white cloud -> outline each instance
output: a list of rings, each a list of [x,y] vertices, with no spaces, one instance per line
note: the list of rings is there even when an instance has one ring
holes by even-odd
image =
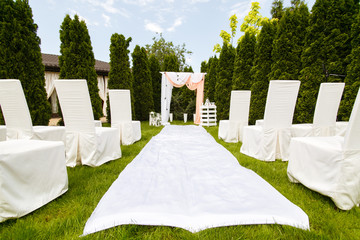
[[[154,0],[123,0],[123,2],[127,4],[131,4],[139,6],[145,6],[149,4],[150,3],[154,2]]]
[[[209,0],[190,0],[191,5],[192,4],[203,3],[209,2]]]
[[[106,11],[108,13],[115,14],[119,14],[127,18],[131,17],[130,16],[129,12],[125,9],[124,8],[120,8],[120,9],[115,7],[115,1],[113,0],[86,0],[84,1],[95,7],[100,7]]]
[[[242,19],[243,18],[247,15],[250,10],[251,6],[251,1],[244,1],[246,2],[241,2],[233,5],[231,6],[231,10],[229,14],[229,16],[231,16],[235,14],[237,15],[238,19]]]
[[[71,16],[72,20],[76,14],[78,16],[80,21],[84,21],[85,22],[87,26],[99,26],[99,22],[95,21],[91,21],[88,19],[84,17],[78,12],[76,10],[70,9],[69,12],[70,12],[69,15]]]
[[[182,18],[177,18],[174,23],[171,27],[167,29],[167,31],[172,32],[174,32],[176,27],[181,26],[182,24]]]
[[[150,20],[145,20],[145,29],[152,32],[158,33],[162,33],[163,31],[162,27],[156,23],[152,22],[148,21]]]
[[[56,3],[55,0],[47,0],[47,2],[53,6],[57,4]]]
[[[89,21],[84,17],[80,15],[80,13],[73,9],[68,10],[70,11],[70,14],[69,14],[72,19],[73,19],[76,14],[78,16],[80,21],[86,21],[84,22],[88,24]]]
[[[109,16],[103,13],[102,16],[102,17],[104,20],[104,26],[106,27],[110,27],[111,25],[111,20],[110,22],[111,18]]]

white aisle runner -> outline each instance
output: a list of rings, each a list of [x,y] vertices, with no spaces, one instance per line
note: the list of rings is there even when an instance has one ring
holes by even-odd
[[[298,207],[288,200],[269,184],[254,172],[241,166],[233,155],[216,141],[206,130],[198,126],[166,126],[157,136],[153,137],[138,155],[121,173],[102,198],[86,224],[83,233],[85,235],[123,224],[154,225],[161,225],[179,227],[194,232],[213,227],[236,225],[261,224],[283,224],[309,230],[309,223],[308,216]]]

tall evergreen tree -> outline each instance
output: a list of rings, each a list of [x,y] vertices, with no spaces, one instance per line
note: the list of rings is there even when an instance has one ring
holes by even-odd
[[[209,66],[209,62],[203,61],[202,60],[200,68],[200,72],[203,72],[204,73],[208,71]]]
[[[172,91],[172,97],[170,107],[170,111],[172,111],[174,118],[174,119],[179,120],[183,118],[182,114],[184,111],[183,105],[182,103],[181,92],[179,88],[174,87]],[[180,70],[180,65],[178,59],[175,54],[165,55],[164,61],[163,68],[164,66],[164,71],[173,72],[179,72]]]
[[[40,46],[40,39],[37,35],[37,26],[34,22],[31,8],[26,0],[18,0],[14,2],[13,0],[4,0],[0,2],[0,79],[19,79],[22,85],[30,113],[34,125],[47,125],[51,116],[51,110],[49,102],[47,100],[47,95],[45,89],[44,67],[42,61]]]
[[[156,57],[152,54],[149,58],[149,66],[151,74],[152,84],[153,91],[154,111],[157,112],[161,112],[161,79],[162,77],[160,71],[160,64]]]
[[[255,124],[256,119],[261,119],[264,117],[264,113],[269,82],[269,75],[271,71],[272,57],[272,48],[276,33],[277,29],[277,20],[275,19],[270,21],[264,21],[263,26],[259,35],[258,36],[258,40],[255,47],[255,51],[254,66],[251,71],[253,79],[253,83],[251,87],[251,101],[249,117],[249,124]]]
[[[281,19],[284,13],[283,4],[283,0],[274,0],[272,3],[271,13],[272,17],[272,19],[277,18],[278,20],[282,20]]]
[[[76,14],[72,20],[69,15],[66,15],[60,29],[60,40],[61,40],[59,61],[60,69],[60,79],[86,79],[90,95],[94,119],[98,119],[103,115],[102,112],[101,101],[97,84],[97,75],[94,67],[95,65],[95,60],[87,27],[84,21],[80,21],[78,16]]]
[[[351,35],[352,39],[352,49],[351,53],[348,57],[349,64],[347,67],[347,71],[345,81],[345,89],[342,102],[341,103],[340,112],[341,110],[342,119],[348,121],[352,111],[353,105],[359,89],[360,85],[360,14],[358,14],[354,23],[352,27]]]
[[[278,28],[277,37],[273,44],[273,54],[272,52],[273,63],[271,69],[270,79],[275,80],[280,79],[295,80],[299,79],[299,75],[302,67],[301,64],[301,56],[304,46],[306,28],[308,27],[309,13],[307,6],[302,0],[297,3],[290,8],[287,8],[279,23]]]
[[[235,59],[233,76],[232,83],[232,90],[250,90],[252,83],[251,74],[250,72],[253,66],[254,54],[254,50],[256,42],[256,36],[250,32],[245,32],[243,39],[242,37],[236,49],[237,53]]]
[[[193,73],[194,72],[191,66],[185,66],[183,72],[192,72]]]
[[[164,60],[163,68],[164,66],[164,71],[173,72],[179,72],[180,70],[180,65],[177,56],[174,54],[170,54],[165,56],[163,62]]]
[[[121,34],[114,33],[111,37],[110,52],[110,68],[108,85],[108,89],[129,89],[131,93],[132,107],[132,113],[134,120],[135,118],[134,97],[132,80],[132,76],[130,66],[129,55],[130,51],[128,49],[131,41],[132,41],[131,37],[127,38],[127,39]],[[107,118],[108,122],[111,122],[110,107],[109,100],[108,100],[107,109]]]
[[[303,68],[300,75],[301,85],[295,115],[298,122],[312,122],[315,105],[319,87],[322,82],[337,82],[345,80],[340,75],[346,75],[346,64],[345,57],[351,53],[351,40],[350,36],[351,26],[355,15],[358,11],[359,5],[358,1],[336,0],[317,0],[313,7],[305,42],[305,48],[302,55],[302,60]]]
[[[222,49],[220,53],[218,69],[219,71],[219,77],[215,85],[215,100],[217,107],[217,116],[218,120],[228,119],[229,115],[230,98],[230,94],[232,89],[232,80],[234,64],[235,56],[235,50],[232,46],[227,44],[223,44]]]
[[[140,121],[149,120],[149,112],[153,111],[154,107],[152,88],[152,83],[151,76],[148,59],[147,57],[145,48],[141,48],[137,44],[132,54],[133,64],[133,80],[134,98],[135,112],[136,116]]]
[[[211,101],[215,101],[215,85],[217,81],[218,77],[218,66],[219,60],[216,55],[215,56],[210,58],[208,64],[208,71],[206,76],[205,77],[205,82],[204,86],[205,96],[207,98]]]

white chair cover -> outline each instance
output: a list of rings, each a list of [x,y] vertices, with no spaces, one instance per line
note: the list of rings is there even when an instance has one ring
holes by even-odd
[[[65,128],[56,126],[33,126],[30,114],[23,90],[20,81],[16,79],[0,79],[0,103],[5,121],[6,125],[7,139],[30,139],[39,140],[62,141],[65,143]]]
[[[345,83],[321,83],[316,105],[313,120],[313,124],[293,124],[291,129],[293,137],[318,136],[332,136],[336,135],[336,120],[337,114],[341,99]]]
[[[243,141],[240,152],[263,161],[275,161],[276,158],[287,161],[289,156],[288,149],[291,137],[291,125],[300,83],[298,80],[274,80],[270,82],[265,109],[263,126],[245,126],[243,130]]]
[[[141,139],[141,128],[140,121],[132,121],[131,105],[131,101],[130,90],[109,90],[109,94],[111,117],[111,128],[118,128],[121,144],[126,145],[130,145],[137,141]]]
[[[345,137],[338,136],[320,137],[306,137],[292,138],[290,146],[290,158],[287,171],[290,181],[295,182],[299,182],[311,189],[329,197],[333,200],[337,207],[343,210],[348,210],[355,206],[360,204],[360,144],[360,89],[353,107]]]
[[[149,115],[149,126],[155,126],[156,125],[155,112],[150,112]]]
[[[242,141],[243,130],[242,132],[243,126],[248,126],[248,125],[251,91],[246,90],[238,91],[231,91],[231,95],[229,116],[229,120],[220,120],[219,123],[218,137],[226,142],[235,142]]]
[[[120,141],[118,131],[114,129],[103,127],[95,127],[92,109],[86,80],[56,80],[55,85],[62,111],[66,130],[66,160],[67,166],[75,167],[77,163],[94,167],[99,166],[104,163],[121,157]]]
[[[264,121],[263,119],[259,119],[255,121],[255,125],[258,126],[262,126]]]
[[[337,121],[335,127],[336,125],[336,131],[335,135],[344,137],[348,126],[348,122],[346,121]]]
[[[102,123],[101,120],[94,120],[94,126],[97,127],[102,127]]]
[[[67,170],[65,165],[64,144],[59,141],[20,140],[0,142],[0,222],[13,218],[17,218],[25,215],[41,207],[64,193],[68,190],[68,181]]]
[[[6,126],[2,125],[0,125],[0,141],[5,141],[6,139]]]

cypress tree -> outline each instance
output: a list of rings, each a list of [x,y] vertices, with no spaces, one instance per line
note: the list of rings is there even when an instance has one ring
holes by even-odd
[[[234,64],[235,56],[235,50],[232,46],[227,44],[223,44],[222,49],[220,53],[218,69],[219,71],[219,77],[215,85],[215,99],[217,107],[217,119],[220,120],[224,119],[228,119],[229,115],[230,100],[230,96],[232,87],[232,80]]]
[[[203,61],[202,60],[200,68],[200,72],[203,72],[204,73],[208,71],[209,66],[209,62]]]
[[[108,89],[129,89],[131,94],[132,106],[132,111],[133,119],[135,119],[134,108],[134,104],[132,80],[132,76],[130,66],[129,55],[130,51],[128,49],[131,41],[132,41],[131,37],[127,38],[120,34],[115,33],[111,36],[110,53],[110,68],[108,84]],[[110,107],[109,100],[108,99],[107,110],[107,118],[108,122],[111,122]]]
[[[182,104],[181,93],[180,89],[175,87],[174,87],[172,91],[172,97],[170,107],[170,111],[172,111],[174,119],[179,120],[183,118],[182,114],[184,111]],[[180,65],[178,60],[175,54],[170,54],[165,56],[163,64],[164,70],[164,71],[173,72],[179,72],[180,68]]]
[[[254,54],[254,50],[256,42],[256,38],[255,35],[249,32],[245,32],[245,35],[241,39],[236,49],[237,53],[235,59],[233,76],[232,83],[232,90],[250,90],[252,83],[251,76],[250,72],[253,66]]]
[[[216,55],[215,56],[210,58],[209,61],[208,65],[209,65],[207,74],[205,78],[205,84],[204,89],[206,98],[207,98],[211,101],[215,101],[215,85],[217,81],[218,77],[218,66],[219,60]]]
[[[164,69],[164,71],[173,72],[179,72],[180,66],[179,62],[175,54],[170,54],[165,56],[163,65]]]
[[[95,60],[87,27],[84,21],[80,21],[77,15],[72,20],[69,15],[66,15],[60,29],[60,40],[61,40],[59,61],[60,69],[60,79],[86,79],[90,95],[94,119],[98,119],[103,115],[102,112],[101,101],[97,84],[97,75],[94,67],[95,65]]]
[[[133,79],[134,99],[135,113],[138,119],[142,121],[149,120],[149,114],[154,108],[152,88],[151,74],[149,68],[149,64],[145,48],[141,48],[137,44],[132,54],[133,64]]]
[[[37,26],[34,22],[31,8],[26,0],[18,0],[14,2],[13,0],[4,0],[0,2],[0,79],[19,79],[22,85],[32,120],[34,125],[47,125],[51,116],[51,110],[49,102],[47,100],[47,95],[45,89],[44,67],[42,61],[40,46],[40,39],[37,35]]]
[[[152,54],[149,58],[149,63],[151,75],[153,92],[154,110],[156,112],[161,112],[161,80],[162,76],[160,72],[160,64],[156,57]]]
[[[191,66],[185,66],[183,72],[192,72],[193,73],[194,72]]]
[[[271,13],[272,17],[272,19],[278,18],[276,19],[280,20],[281,20],[281,19],[284,13],[283,4],[283,0],[274,0],[272,3]]]
[[[279,22],[277,36],[273,44],[273,54],[272,52],[273,63],[271,69],[270,79],[275,80],[280,79],[295,80],[299,79],[299,75],[302,67],[301,64],[301,56],[304,46],[306,30],[308,26],[309,14],[308,8],[304,2],[300,1],[295,6],[286,9],[284,14]]]
[[[255,51],[254,66],[251,71],[253,78],[253,83],[251,87],[251,98],[249,118],[249,124],[255,124],[256,119],[263,119],[269,82],[269,75],[271,71],[272,57],[272,48],[276,33],[277,29],[277,19],[269,21],[264,21],[263,26],[259,35],[258,36],[258,40],[255,47]]]
[[[295,113],[296,120],[299,122],[312,122],[315,105],[319,87],[322,82],[336,82],[343,81],[343,77],[338,75],[346,75],[346,56],[350,54],[351,50],[350,33],[354,15],[358,10],[358,2],[354,1],[338,0],[317,0],[313,6],[305,41],[305,47],[301,58],[303,68],[300,75],[301,85]]]
[[[345,81],[345,88],[343,100],[341,103],[340,111],[341,110],[342,119],[348,121],[353,107],[354,102],[358,92],[360,85],[360,14],[358,14],[352,28],[351,34],[352,38],[352,49],[351,53],[348,57],[349,64],[347,67],[347,71]]]

